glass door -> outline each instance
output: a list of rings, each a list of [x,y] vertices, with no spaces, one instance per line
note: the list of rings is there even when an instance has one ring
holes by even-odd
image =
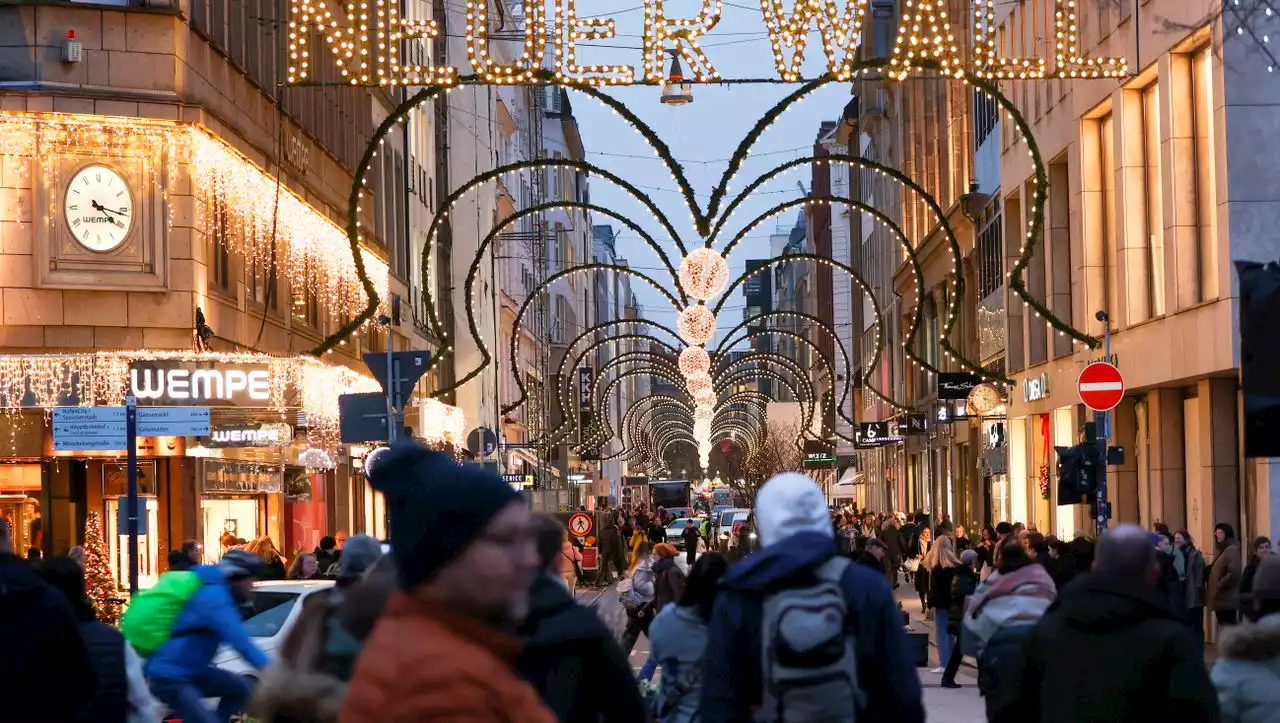
[[[260,510],[259,498],[254,497],[216,497],[201,499],[201,508],[203,537],[201,541],[209,563],[217,560],[229,549],[252,541],[261,535],[259,530]]]
[[[128,531],[119,529],[119,499],[115,497],[104,500],[105,512],[104,516],[106,544],[108,548],[109,564],[118,589],[127,590],[129,586]],[[158,500],[154,497],[140,497],[139,502],[145,513],[147,535],[138,535],[139,561],[139,589],[145,589],[154,585],[159,575],[160,552],[158,548]]]

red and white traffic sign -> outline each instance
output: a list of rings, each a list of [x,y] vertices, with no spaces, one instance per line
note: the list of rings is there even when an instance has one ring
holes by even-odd
[[[1082,403],[1094,412],[1107,412],[1118,406],[1125,394],[1125,385],[1123,377],[1118,368],[1111,363],[1099,361],[1089,364],[1080,374],[1077,385],[1078,393]]]
[[[568,526],[572,535],[579,537],[585,537],[591,532],[593,525],[591,516],[582,512],[577,512],[570,516]]]

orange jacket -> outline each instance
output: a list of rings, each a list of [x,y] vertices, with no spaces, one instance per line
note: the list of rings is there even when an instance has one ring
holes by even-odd
[[[418,723],[423,720],[441,723],[556,723],[554,716],[542,703],[534,688],[519,678],[511,665],[520,649],[518,641],[477,620],[448,609],[420,601],[398,590],[388,601],[386,611],[374,629],[357,664],[340,714],[340,723]]]

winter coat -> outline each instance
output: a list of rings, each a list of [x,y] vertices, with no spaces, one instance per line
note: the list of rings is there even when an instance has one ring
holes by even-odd
[[[1187,609],[1202,608],[1206,605],[1207,588],[1206,583],[1206,562],[1202,553],[1192,546],[1188,544],[1179,549],[1185,557],[1185,577],[1182,581],[1185,589]]]
[[[80,710],[77,720],[81,723],[124,723],[129,710],[129,687],[125,648],[127,644],[122,634],[116,629],[96,620],[81,620],[78,626],[84,645],[97,677],[97,686],[91,701]]]
[[[1018,695],[991,723],[1034,721],[1041,723],[1131,723],[1135,721],[1177,721],[1181,723],[1217,723],[1218,702],[1200,652],[1182,617],[1171,610],[1156,588],[1145,581],[1091,573],[1075,580],[1032,630],[1023,648],[1024,660],[1020,676],[1010,681]]]
[[[696,608],[675,605],[665,608],[653,621],[649,629],[650,654],[661,668],[662,673],[654,711],[659,723],[697,723],[703,676],[703,662],[708,640],[708,631]]]
[[[566,540],[562,542],[560,555],[558,561],[560,575],[572,575],[576,576],[576,568],[574,563],[581,563],[583,557],[581,551],[570,542]]]
[[[653,601],[655,597],[655,575],[652,561],[647,559],[639,562],[632,572],[630,589],[626,591],[624,603],[638,605]]]
[[[1211,674],[1221,709],[1221,723],[1280,723],[1280,613],[1262,617],[1256,624],[1247,624],[1226,629],[1222,634],[1218,648],[1219,656]]]
[[[836,555],[834,539],[814,530],[795,533],[737,562],[722,579],[710,622],[701,701],[701,723],[740,723],[752,720],[751,709],[762,701],[761,634],[763,598],[766,592],[796,584],[810,584],[814,570]],[[919,679],[910,656],[900,614],[886,579],[861,565],[849,565],[840,581],[850,612],[850,623],[857,642],[858,670],[866,704],[858,719],[922,723],[925,716]]]
[[[919,526],[912,521],[901,526],[898,530],[901,548],[907,557],[918,555],[920,553],[914,552],[918,542],[919,532]]]
[[[534,688],[518,676],[513,666],[521,647],[518,640],[481,621],[459,611],[413,598],[403,591],[393,592],[357,663],[339,718],[340,723],[415,723],[428,720],[480,723],[555,723],[555,716],[543,704]]]
[[[0,650],[7,651],[0,655],[0,694],[3,698],[3,712],[0,716],[7,723],[67,723],[76,720],[76,712],[91,700],[97,686],[97,677],[81,636],[70,604],[62,594],[39,578],[31,564],[10,554],[0,554]]]
[[[1185,614],[1186,610],[1185,602],[1186,598],[1185,584],[1180,580],[1174,564],[1173,556],[1168,553],[1157,551],[1157,560],[1160,566],[1160,575],[1157,581],[1157,586],[1161,594],[1175,612]]]
[[[900,530],[896,525],[887,525],[880,530],[879,538],[886,544],[886,552],[885,557],[894,566],[903,559],[903,551],[904,547]]]
[[[193,569],[204,584],[187,603],[175,621],[170,637],[145,663],[147,678],[169,682],[186,682],[203,673],[209,666],[220,645],[227,644],[255,668],[264,668],[269,661],[267,657],[249,637],[242,622],[240,613],[223,574],[216,566],[200,566]]]
[[[947,633],[956,635],[960,630],[963,623],[966,598],[974,594],[979,584],[977,573],[967,565],[963,564],[953,569],[953,576],[949,593],[948,628]]]
[[[980,654],[996,631],[1007,626],[1025,625],[1037,622],[1055,599],[1057,591],[1049,574],[1042,566],[1033,563],[1009,573],[994,572],[977,587],[966,608],[964,619],[965,646]]]
[[[1242,571],[1241,553],[1238,541],[1229,539],[1215,560],[1210,571],[1208,594],[1208,603],[1213,610],[1237,610],[1239,602],[1239,588]]]
[[[264,580],[283,580],[287,579],[287,568],[282,557],[276,556],[274,560],[262,562],[263,572],[261,578]],[[328,568],[318,566],[317,569],[320,574],[326,572]]]
[[[686,580],[685,575],[680,569],[673,558],[661,558],[653,565],[654,583],[654,596],[655,610],[660,612],[669,605],[678,601],[683,592]]]
[[[338,564],[340,558],[341,552],[337,550],[324,551],[317,547],[313,553],[316,557],[317,561],[317,569],[323,573],[327,573],[333,566]]]
[[[628,662],[610,630],[595,611],[578,604],[558,580],[548,575],[539,575],[531,588],[528,615],[520,630],[525,646],[516,660],[516,668],[537,690],[543,702],[561,723],[597,723],[601,721],[624,723],[644,723],[646,719],[644,706]]]
[[[957,568],[938,565],[928,572],[928,607],[948,611],[952,608],[952,584],[955,577]]]

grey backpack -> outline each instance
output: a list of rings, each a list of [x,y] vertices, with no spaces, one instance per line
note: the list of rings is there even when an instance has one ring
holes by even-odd
[[[766,597],[763,604],[762,630],[763,688],[762,705],[755,717],[761,723],[853,723],[863,700],[857,674],[855,640],[850,624],[848,606],[839,583],[851,560],[838,554],[816,570],[817,581],[811,585],[783,590]]]

